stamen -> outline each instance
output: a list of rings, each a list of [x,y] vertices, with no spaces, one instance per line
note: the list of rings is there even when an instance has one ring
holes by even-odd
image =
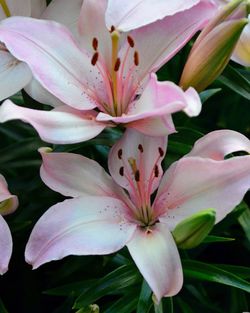
[[[98,41],[96,37],[94,37],[92,41],[92,46],[95,51],[97,51],[98,47]]]
[[[120,175],[123,176],[124,176],[124,167],[122,167],[124,166],[120,167],[119,172]]]
[[[98,52],[95,52],[91,60],[91,64],[94,66],[95,66],[98,60],[99,54]]]
[[[156,178],[159,177],[159,169],[157,163],[154,168],[154,174]]]
[[[130,45],[131,48],[133,48],[135,44],[133,38],[131,36],[127,36],[127,40],[129,45]]]
[[[134,63],[137,67],[139,64],[139,55],[137,51],[135,51],[134,54]]]
[[[110,29],[110,33],[112,33],[115,29],[116,28],[112,25]]]
[[[118,72],[119,68],[120,68],[121,62],[120,58],[117,58],[114,68],[114,71],[117,72]]]
[[[164,153],[163,149],[160,147],[158,149],[160,156],[161,157],[163,157]]]
[[[122,155],[123,153],[122,149],[119,149],[118,152],[118,158],[121,159],[122,159]]]
[[[140,180],[140,174],[139,170],[136,170],[134,175],[136,183],[137,182],[141,181]]]
[[[138,146],[138,149],[142,154],[144,150],[143,151],[143,147],[140,143]]]
[[[6,16],[6,17],[10,17],[11,15],[10,11],[7,4],[5,0],[0,0],[0,5],[1,5],[4,12]]]

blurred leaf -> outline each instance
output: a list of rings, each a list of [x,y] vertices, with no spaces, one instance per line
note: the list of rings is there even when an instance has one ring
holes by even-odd
[[[246,300],[246,295],[243,291],[233,288],[231,288],[230,305],[230,311],[229,313],[248,312],[249,308],[248,307],[247,298]]]
[[[195,313],[187,303],[179,297],[178,296],[177,300],[179,307],[180,305],[181,311],[183,313]]]
[[[240,72],[231,66],[227,66],[227,67],[218,79],[222,84],[226,85],[226,86],[242,96],[247,99],[250,100],[250,81],[243,76]]]
[[[54,311],[52,312],[55,313],[70,313],[72,312],[72,308],[73,302],[74,302],[72,297],[71,296],[67,298],[61,306]]]
[[[207,243],[220,242],[224,242],[233,241],[236,239],[234,238],[229,238],[216,236],[210,235],[208,235],[203,241],[202,243]]]
[[[155,302],[154,305],[154,307],[155,313],[174,313],[173,301],[171,297],[166,297],[168,298],[163,298],[160,303]]]
[[[135,293],[133,292],[124,296],[117,301],[102,313],[133,313],[136,308],[137,302],[138,300],[136,296],[135,298]]]
[[[212,264],[216,267],[226,271],[234,274],[242,278],[247,280],[250,279],[250,268],[248,267],[232,265],[222,264]]]
[[[247,209],[238,217],[238,220],[244,231],[248,240],[250,241],[250,210],[249,208],[245,208]]]
[[[3,313],[9,313],[5,307],[1,299],[0,300],[0,312]]]
[[[221,91],[221,88],[213,88],[215,89],[210,89],[203,91],[199,94],[200,96],[201,102],[204,103],[210,98],[214,95]]]
[[[108,294],[111,294],[117,291],[117,290],[127,288],[139,282],[141,277],[135,267],[131,265],[123,265],[117,269],[100,279],[90,288],[86,291],[81,294],[77,299],[73,307],[77,309],[93,303],[100,298]]]
[[[89,289],[90,286],[94,284],[96,280],[85,280],[87,281],[77,282],[71,283],[69,284],[54,288],[43,291],[43,293],[49,295],[62,296],[66,296],[70,294],[76,295],[78,296],[79,295],[86,290]]]
[[[199,280],[204,281],[214,282],[230,286],[241,289],[245,291],[250,292],[250,283],[240,277],[236,276],[236,275],[219,268],[213,265],[197,261],[191,260],[182,260],[184,274],[186,278],[191,278]]]
[[[152,299],[152,292],[150,288],[145,280],[143,280],[141,291],[139,298],[139,300],[137,305],[137,309],[136,313],[148,313],[153,304]]]

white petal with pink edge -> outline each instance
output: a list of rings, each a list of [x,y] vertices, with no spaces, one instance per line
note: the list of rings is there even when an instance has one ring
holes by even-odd
[[[163,296],[173,296],[179,292],[183,283],[183,278],[181,262],[177,248],[173,238],[166,225],[158,223],[149,230],[141,228],[137,229],[131,241],[127,245],[131,255],[140,271],[159,301]]]
[[[166,214],[160,220],[166,222],[171,230],[180,222],[187,217],[202,210],[213,208],[216,212],[216,222],[219,222],[239,204],[250,187],[250,156],[241,156],[221,161],[217,161],[205,158],[193,157],[183,158],[179,161],[173,164],[166,172],[163,177],[156,196],[154,207],[157,214]]]
[[[26,62],[29,66],[35,77],[45,88],[65,103],[73,107],[80,109],[91,109],[95,107],[97,103],[94,94],[90,91],[91,87],[97,90],[99,88],[103,89],[102,82],[98,79],[100,75],[95,67],[91,65],[90,58],[80,50],[70,31],[66,27],[55,22],[22,17],[12,17],[1,22],[0,36],[0,40],[5,43],[10,52],[19,60]]]
[[[179,12],[186,10],[190,8],[199,2],[199,0],[177,0],[170,2],[166,2],[166,0],[132,0],[119,0],[121,1],[113,0],[109,0],[107,9],[106,14],[106,22],[108,27],[114,26],[122,31],[128,31],[151,23],[163,18],[167,16],[173,15]]]
[[[16,105],[9,100],[6,100],[0,107],[0,122],[4,122],[16,119],[20,119],[31,124],[37,131],[42,139],[47,142],[60,144],[75,143],[85,141],[95,137],[106,127],[105,123],[96,122],[95,117],[95,111],[82,111],[76,110],[67,106],[58,107],[50,111],[43,111],[24,108]]]
[[[250,140],[242,134],[235,131],[225,129],[223,130],[219,130],[211,132],[204,136],[196,142],[193,148],[185,157],[194,157],[196,156],[206,158],[210,158],[216,160],[223,160],[225,156],[234,152],[241,151],[245,151],[250,153]]]
[[[11,234],[9,228],[7,224],[1,215],[0,216],[0,273],[1,275],[5,273],[8,269],[8,267],[10,259],[12,252],[12,239]]]
[[[95,197],[87,196],[85,197],[77,198],[66,200],[51,207],[40,219],[34,227],[26,247],[25,254],[26,261],[31,264],[36,268],[47,262],[60,259],[68,255],[99,255],[112,253],[122,248],[130,239],[135,231],[136,225],[128,223],[124,218],[123,213],[125,209],[123,202],[109,197]]]
[[[41,177],[44,183],[52,189],[66,196],[75,197],[86,195],[107,196],[117,198],[117,194],[119,194],[123,191],[116,185],[112,179],[96,161],[89,159],[83,156],[71,153],[55,153],[49,152],[47,148],[38,149],[41,154],[43,161],[40,172]]]
[[[32,74],[26,63],[24,63],[19,61],[8,52],[6,51],[0,51],[0,82],[1,80],[0,89],[0,100],[6,99],[19,91],[24,87],[30,82],[32,78]]]

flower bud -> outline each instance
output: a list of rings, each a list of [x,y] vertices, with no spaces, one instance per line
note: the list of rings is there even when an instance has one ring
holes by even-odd
[[[214,226],[216,218],[216,213],[214,209],[208,209],[203,211],[202,211],[191,216],[187,218],[178,224],[175,228],[172,233],[178,247],[184,249],[190,249],[195,247],[199,245],[205,238]]]
[[[242,1],[243,0],[237,0],[231,2],[220,10],[218,13],[203,30],[197,39],[190,53],[182,74],[179,85],[185,90],[191,86],[195,88],[199,92],[203,90],[219,76],[229,61],[234,49],[243,30],[248,21],[246,18],[225,20],[237,10]],[[246,2],[244,5],[244,9],[246,9]]]

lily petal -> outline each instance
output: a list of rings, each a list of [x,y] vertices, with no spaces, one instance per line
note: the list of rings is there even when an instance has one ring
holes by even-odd
[[[0,101],[7,98],[20,90],[29,83],[32,78],[32,74],[28,66],[24,63],[19,61],[15,58],[7,51],[0,51],[0,82],[1,80],[0,89]]]
[[[52,189],[66,196],[75,197],[86,195],[107,196],[117,198],[116,191],[119,195],[121,189],[116,185],[112,179],[98,163],[90,159],[83,156],[71,153],[55,153],[49,152],[47,148],[38,149],[41,154],[43,161],[40,172],[41,177],[44,183]]]
[[[107,197],[95,197],[88,196],[67,200],[51,207],[40,219],[35,226],[26,247],[25,256],[27,262],[31,264],[36,268],[47,262],[60,259],[68,255],[91,255],[112,253],[122,248],[128,242],[135,231],[136,225],[126,222],[123,216],[124,204],[119,200]]]
[[[31,14],[31,0],[5,0],[7,5],[7,6],[10,16],[30,16]],[[9,16],[7,16],[5,10],[4,10],[2,5],[0,3],[0,20],[4,19]]]
[[[100,76],[96,68],[91,65],[90,58],[80,50],[70,31],[65,27],[55,22],[22,17],[11,17],[1,22],[0,36],[0,40],[5,43],[10,52],[19,60],[26,62],[31,69],[36,79],[49,91],[65,103],[75,108],[85,110],[94,108],[97,104],[93,95],[90,98],[89,84],[87,88],[87,80],[90,85],[92,81],[97,90],[100,87],[102,82],[95,78]]]
[[[12,252],[12,240],[11,233],[7,224],[1,215],[0,216],[0,252],[1,250],[0,257],[0,273],[1,275],[5,273],[8,269],[8,266]]]
[[[52,110],[53,111],[43,111],[24,108],[16,105],[9,100],[6,100],[0,107],[0,122],[4,122],[16,119],[20,119],[31,124],[37,131],[42,139],[47,142],[62,144],[75,143],[88,140],[98,135],[107,125],[104,123],[98,123],[95,119],[96,113],[93,111],[82,111],[76,110],[67,106],[62,106]]]
[[[162,20],[138,29],[131,32],[130,35],[133,39],[135,43],[135,48],[138,52],[140,62],[138,68],[138,75],[140,78],[144,78],[148,72],[155,72],[178,52],[190,39],[198,30],[202,29],[207,22],[216,11],[216,7],[211,3],[207,1],[200,1],[199,3],[190,9],[165,18]]]
[[[163,296],[173,296],[179,292],[183,283],[183,278],[181,262],[176,245],[173,238],[166,225],[158,223],[149,230],[145,229],[137,229],[131,241],[127,245],[130,253],[140,271],[159,301]]]
[[[188,9],[192,7],[197,4],[200,0],[188,0],[184,1],[180,0],[176,0],[168,3],[164,0],[143,0],[135,0],[131,1],[127,0],[122,0],[118,1],[114,0],[109,0],[107,9],[106,14],[106,23],[109,28],[113,25],[117,28],[122,31],[127,31],[149,24],[165,17],[173,15],[177,13]]]
[[[47,6],[46,1],[47,0],[30,0],[31,4],[31,17],[38,18],[40,18],[42,14],[45,10]],[[53,3],[54,0],[52,0]]]
[[[132,129],[127,129],[123,136],[111,149],[108,159],[109,172],[117,184],[128,190],[132,198],[136,198],[135,191],[133,185],[136,185],[135,177],[131,167],[131,160],[140,172],[140,179],[144,193],[148,195],[152,194],[157,187],[158,187],[159,181],[162,175],[161,161],[163,160],[166,150],[167,141],[167,137],[152,137],[146,136]],[[155,177],[154,172],[157,166],[157,177]],[[124,176],[121,175],[121,167],[124,171]]]
[[[9,214],[13,212],[17,209],[18,204],[18,200],[17,196],[13,195],[9,192],[7,183],[4,177],[0,174],[0,215],[5,215]]]
[[[239,204],[250,187],[250,156],[241,156],[221,161],[217,161],[209,159],[194,157],[183,158],[171,166],[164,175],[157,193],[154,205],[155,210],[159,214],[166,214],[159,219],[167,224],[171,230],[180,222],[187,217],[202,210],[213,208],[216,212],[216,223],[221,220]]]
[[[216,160],[223,160],[225,156],[234,152],[241,151],[245,151],[250,153],[250,143],[249,139],[240,133],[230,130],[224,129],[226,130],[220,130],[211,132],[200,139],[196,142],[192,150],[184,157],[193,157],[198,156],[196,157],[210,158]]]

